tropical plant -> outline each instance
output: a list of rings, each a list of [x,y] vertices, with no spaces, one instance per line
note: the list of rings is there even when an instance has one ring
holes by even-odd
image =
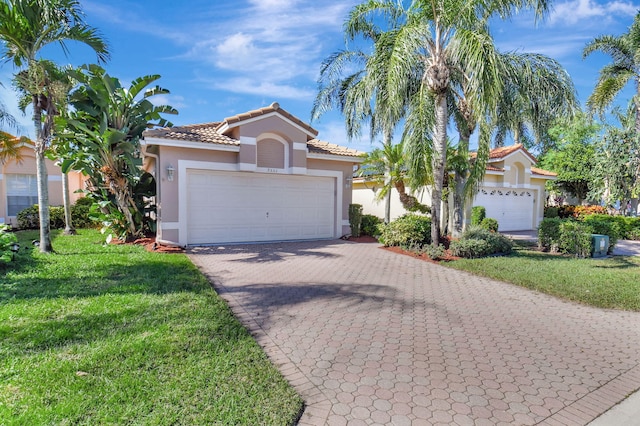
[[[41,224],[40,229],[40,252],[51,252],[52,248],[49,227],[49,216],[48,183],[45,161],[45,153],[51,141],[53,123],[51,119],[55,113],[55,105],[50,100],[50,85],[46,73],[42,73],[41,61],[38,57],[44,47],[53,44],[58,44],[66,54],[69,50],[66,42],[71,41],[83,43],[95,51],[99,61],[105,61],[108,57],[108,47],[96,30],[84,22],[79,0],[2,0],[0,4],[0,40],[3,46],[2,59],[11,61],[16,68],[20,70],[16,75],[21,80],[20,85],[30,93],[35,131],[34,149],[36,154],[38,197]]]
[[[619,123],[619,127],[608,124],[605,127],[605,136],[596,143],[596,158],[594,171],[595,185],[592,189],[591,197],[595,199],[603,198],[607,205],[611,207],[620,201],[620,210],[627,213],[627,202],[631,199],[631,214],[637,213],[638,197],[640,193],[640,138],[635,136],[635,106],[632,101],[624,114],[618,107],[612,111]]]
[[[386,144],[381,148],[377,148],[366,154],[362,166],[358,171],[358,175],[362,177],[367,181],[372,181],[381,185],[381,190],[377,192],[376,197],[378,200],[387,199],[394,187],[398,193],[399,199],[406,211],[413,212],[429,213],[429,207],[420,203],[416,197],[408,193],[406,189],[405,180],[406,171],[404,147],[402,142],[394,145]],[[390,214],[388,202],[385,209],[385,220],[388,224]]]
[[[9,225],[4,225],[0,225],[0,263],[9,263],[13,258],[14,253],[12,249],[14,245],[18,241],[16,235],[9,231]]]
[[[532,53],[518,53],[510,52],[501,55],[504,65],[504,88],[498,104],[495,120],[495,147],[503,146],[507,135],[511,134],[515,144],[521,143],[528,149],[537,149],[541,154],[554,147],[553,141],[548,135],[549,128],[553,126],[559,117],[571,118],[580,110],[575,88],[569,75],[559,62],[544,55]]]
[[[139,167],[139,140],[144,130],[157,126],[165,127],[173,125],[163,118],[161,114],[178,114],[175,109],[166,105],[156,106],[148,99],[156,95],[167,94],[170,92],[158,86],[147,87],[158,79],[160,75],[150,75],[135,79],[129,88],[124,88],[118,79],[107,74],[104,69],[96,65],[88,65],[81,68],[71,74],[80,84],[70,95],[70,104],[74,109],[64,114],[58,121],[59,138],[66,141],[71,156],[62,162],[63,173],[70,169],[79,170],[89,176],[93,196],[102,210],[105,224],[117,233],[118,239],[126,239],[138,236],[148,230],[148,206],[145,201],[155,194],[155,183],[151,175],[142,173]]]
[[[54,119],[58,112],[67,108],[67,96],[73,85],[73,81],[69,74],[72,68],[68,66],[60,67],[48,60],[38,60],[30,70],[23,70],[14,77],[14,85],[20,95],[18,106],[24,112],[32,103],[32,93],[38,90],[38,85],[45,81],[48,88],[47,128],[51,127]],[[76,234],[72,223],[68,182],[68,173],[62,173],[62,186],[65,217],[65,234],[70,235]],[[64,150],[62,145],[55,143],[55,136],[52,132],[46,156],[51,160],[59,163]],[[32,76],[37,73],[37,78]],[[32,87],[35,81],[36,86]]]
[[[0,164],[4,164],[10,161],[16,161],[17,163],[21,163],[23,159],[21,152],[21,148],[26,141],[29,139],[25,137],[18,138],[6,132],[0,131]]]
[[[448,99],[454,86],[454,81],[464,85],[469,106],[483,105],[483,110],[471,112],[477,117],[488,111],[492,111],[498,100],[503,84],[500,77],[498,56],[488,29],[488,21],[492,16],[507,17],[520,8],[532,7],[539,17],[549,8],[547,2],[542,0],[498,0],[492,1],[468,0],[415,0],[406,8],[400,2],[371,0],[353,8],[346,26],[347,31],[369,28],[375,29],[381,20],[391,23],[402,22],[394,33],[390,75],[394,80],[394,86],[412,89],[408,103],[406,90],[389,91],[389,106],[409,105],[404,137],[411,141],[406,149],[417,154],[410,163],[409,171],[413,173],[415,181],[425,180],[424,169],[416,174],[413,166],[415,161],[422,162],[428,161],[433,188],[431,192],[432,244],[439,244],[442,193],[446,168],[447,126],[449,119]],[[417,80],[419,84],[415,86],[405,82]],[[460,73],[464,78],[453,78],[454,73]]]
[[[600,75],[593,92],[586,103],[590,109],[602,113],[629,82],[633,82],[636,89],[636,95],[633,99],[635,106],[635,130],[636,138],[640,133],[640,11],[635,16],[634,21],[626,33],[619,36],[605,35],[597,37],[586,45],[583,51],[583,59],[595,52],[601,52],[612,56],[613,62],[604,66],[600,71]]]
[[[312,111],[312,118],[317,119],[329,109],[338,109],[344,116],[347,134],[350,139],[360,136],[364,126],[368,126],[371,143],[381,134],[383,148],[374,151],[368,158],[369,166],[373,167],[378,175],[383,177],[383,189],[381,197],[385,197],[385,224],[390,222],[390,205],[391,189],[397,182],[402,189],[401,197],[406,201],[408,196],[404,190],[403,182],[399,180],[402,166],[402,146],[394,145],[392,141],[394,130],[405,114],[405,103],[393,104],[389,102],[390,92],[398,89],[398,82],[393,75],[393,54],[395,33],[402,24],[399,16],[386,22],[386,28],[371,26],[351,25],[357,12],[355,8],[345,24],[345,44],[360,38],[371,48],[371,54],[361,50],[342,50],[331,55],[323,62],[318,83],[319,89]]]
[[[595,141],[599,127],[583,114],[578,114],[573,119],[563,120],[553,127],[549,132],[557,148],[551,150],[539,158],[539,164],[544,168],[557,173],[557,179],[549,183],[552,188],[559,191],[564,191],[575,196],[580,204],[585,200],[596,182],[593,171],[596,165],[595,148]]]

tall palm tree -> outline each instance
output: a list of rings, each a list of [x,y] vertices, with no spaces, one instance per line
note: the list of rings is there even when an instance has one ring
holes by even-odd
[[[495,146],[503,146],[506,135],[510,132],[516,144],[521,143],[529,149],[537,148],[542,154],[552,147],[548,132],[558,117],[572,117],[579,109],[576,91],[570,76],[557,61],[544,55],[532,53],[521,53],[509,52],[501,55],[505,64],[504,87],[503,94],[499,99],[495,122],[496,129]]]
[[[634,21],[627,32],[617,37],[610,35],[599,36],[585,46],[583,53],[583,58],[597,51],[610,55],[613,59],[612,63],[604,66],[600,71],[600,75],[593,92],[587,101],[587,105],[593,110],[601,113],[612,103],[615,98],[629,82],[633,81],[636,86],[636,93],[634,97],[635,110],[635,127],[636,135],[640,135],[640,11],[635,17]]]
[[[501,64],[499,68],[504,84],[492,119],[486,105],[471,105],[466,92],[465,78],[457,73],[453,74],[453,98],[450,103],[453,107],[453,114],[458,132],[458,143],[451,159],[450,170],[454,173],[450,190],[453,214],[450,223],[450,230],[455,237],[462,233],[465,200],[470,200],[477,192],[485,174],[485,169],[491,143],[491,133],[496,132],[496,141],[503,141],[507,132],[511,131],[517,144],[523,142],[528,133],[527,128],[531,128],[532,138],[531,142],[543,150],[549,145],[547,131],[558,117],[571,117],[578,108],[575,88],[568,74],[557,61],[541,54],[513,53],[499,53],[498,59]],[[470,158],[469,146],[470,138],[477,128],[480,129],[478,151]],[[481,111],[481,116],[473,113],[473,109]]]
[[[75,41],[85,44],[95,51],[99,61],[106,61],[109,55],[107,46],[96,30],[84,23],[80,2],[76,0],[1,0],[0,5],[0,40],[3,46],[2,58],[13,62],[14,66],[19,69],[18,76],[22,81],[23,87],[27,88],[31,94],[35,132],[34,150],[36,155],[38,198],[40,221],[40,251],[47,253],[52,251],[49,224],[49,204],[45,156],[52,134],[52,120],[46,116],[53,116],[54,106],[50,99],[50,82],[39,64],[38,56],[44,47],[53,44],[58,44],[66,54],[68,50],[67,41]]]
[[[426,131],[423,126],[431,123],[425,114],[434,112],[435,122],[431,127],[432,141],[430,160],[432,175],[431,205],[432,225],[431,237],[434,245],[439,244],[441,232],[441,202],[446,166],[447,134],[450,112],[448,101],[452,87],[452,74],[456,72],[463,73],[471,105],[485,105],[490,112],[497,102],[502,89],[502,84],[496,52],[488,27],[488,19],[493,16],[508,17],[520,8],[532,8],[537,16],[541,16],[548,10],[548,2],[544,0],[413,0],[406,9],[401,2],[371,0],[356,7],[351,20],[353,26],[372,26],[381,16],[389,21],[401,15],[405,16],[397,45],[404,47],[395,51],[413,60],[416,56],[420,60],[409,65],[416,70],[416,64],[420,64],[422,72],[421,85],[414,95],[413,104],[407,124],[415,127],[405,134],[423,139]],[[396,76],[408,75],[399,70],[408,61],[397,59],[397,67],[390,74]],[[394,102],[407,102],[398,94],[394,94]]]
[[[394,53],[397,30],[404,24],[399,19],[388,19],[384,28],[368,23],[364,25],[351,25],[352,15],[358,11],[354,9],[345,24],[345,42],[364,41],[371,52],[346,49],[333,54],[323,62],[319,80],[319,90],[312,112],[312,119],[316,119],[330,109],[338,109],[344,116],[347,134],[350,139],[360,136],[364,127],[368,124],[371,142],[381,135],[383,148],[375,155],[399,151],[393,144],[393,133],[405,114],[406,104],[402,103],[393,104],[388,101],[392,90],[407,89],[407,84],[402,89],[391,75],[393,65],[390,61],[397,57]],[[376,163],[383,166],[382,172],[384,176],[385,187],[391,187],[395,165],[388,160]],[[390,222],[390,203],[391,191],[385,191],[385,223]],[[403,191],[404,197],[409,195]]]
[[[0,165],[4,165],[6,163],[10,161],[16,161],[17,163],[21,163],[23,159],[22,155],[20,150],[27,138],[23,137],[18,138],[4,131],[0,131]]]

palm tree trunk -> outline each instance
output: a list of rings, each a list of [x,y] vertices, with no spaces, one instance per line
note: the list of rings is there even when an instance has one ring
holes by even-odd
[[[441,233],[441,209],[446,161],[447,137],[446,129],[447,123],[447,102],[446,97],[444,93],[436,95],[435,108],[435,118],[436,122],[434,134],[433,148],[434,148],[432,164],[434,181],[431,193],[431,234],[432,244],[435,248],[439,245]]]
[[[64,208],[65,222],[65,226],[64,235],[76,235],[76,231],[73,225],[72,220],[69,190],[68,174],[63,172],[62,175],[62,184],[63,198]]]
[[[46,147],[46,142],[43,137],[42,124],[42,109],[39,104],[38,95],[34,96],[33,107],[34,111],[33,116],[34,125],[36,130],[36,139],[34,148],[36,161],[38,200],[40,225],[40,252],[45,253],[49,253],[53,252],[50,235],[50,217],[48,187],[48,175],[46,167],[45,151]]]
[[[385,225],[390,223],[390,219],[391,201],[392,191],[390,187],[385,197],[385,216],[384,221]],[[385,182],[385,186],[390,184],[390,182]]]

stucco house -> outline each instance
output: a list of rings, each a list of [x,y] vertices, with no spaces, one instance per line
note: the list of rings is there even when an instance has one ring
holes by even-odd
[[[351,186],[353,170],[361,161],[360,152],[317,139],[318,131],[273,103],[269,106],[209,123],[150,130],[146,131],[141,142],[144,169],[157,177],[157,242],[182,246],[248,242],[337,238],[349,232],[348,209],[352,195]]]
[[[545,181],[555,179],[557,174],[535,167],[536,160],[521,143],[491,150],[484,178],[480,189],[468,207],[466,218],[470,218],[471,206],[485,206],[487,216],[498,220],[500,231],[515,231],[536,229],[543,218],[545,199]],[[378,201],[374,198],[379,187],[363,178],[355,178],[353,185],[353,203],[363,204],[363,212],[384,218],[384,201]],[[392,219],[406,213],[399,200],[397,192],[393,189],[391,208]],[[423,191],[415,194],[419,201],[427,205],[431,205],[429,191]]]
[[[7,160],[4,164],[0,163],[0,222],[17,226],[16,216],[22,210],[38,203],[35,153],[31,141],[23,140],[20,147],[21,161]],[[63,205],[62,178],[62,170],[47,158],[46,163],[48,175],[48,183],[49,205],[54,206]],[[84,187],[84,180],[81,174],[76,172],[68,173],[69,181],[69,191],[72,204],[82,195],[74,192]]]

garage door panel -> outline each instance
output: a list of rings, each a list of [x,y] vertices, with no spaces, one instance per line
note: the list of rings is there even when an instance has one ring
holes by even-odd
[[[268,241],[273,240],[292,239],[332,238],[335,231],[335,209],[334,178],[274,175],[248,173],[189,170],[187,178],[187,212],[188,244],[202,244],[222,242]]]
[[[486,210],[486,216],[497,220],[498,222],[500,231],[508,231],[529,230],[533,227],[534,199],[534,192],[530,190],[503,188],[484,188],[476,195],[473,206],[483,206]]]

